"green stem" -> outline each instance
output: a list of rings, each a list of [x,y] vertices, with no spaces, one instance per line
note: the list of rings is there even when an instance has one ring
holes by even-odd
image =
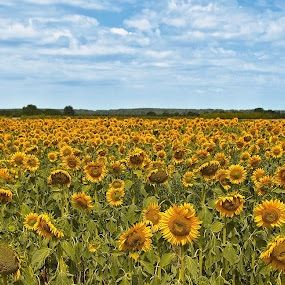
[[[227,234],[227,219],[225,216],[224,220],[223,235],[223,244],[225,245],[226,244]]]
[[[5,274],[3,277],[3,285],[8,285],[7,277]]]
[[[202,247],[200,247],[199,254],[199,262],[200,276],[204,275],[203,274],[203,254]]]
[[[181,246],[180,251],[180,262],[179,279],[180,283],[183,284],[185,283],[185,253],[184,246]]]

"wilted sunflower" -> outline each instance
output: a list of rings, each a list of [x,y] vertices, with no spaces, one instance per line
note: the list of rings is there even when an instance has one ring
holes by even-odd
[[[161,213],[161,217],[159,223],[159,227],[162,232],[163,237],[169,242],[173,245],[183,245],[187,243],[191,242],[196,239],[199,235],[199,230],[201,226],[201,222],[197,216],[195,211],[193,207],[190,203],[184,203],[184,205],[175,205],[171,207],[165,212]]]
[[[266,200],[254,208],[254,220],[259,227],[276,227],[281,226],[284,222],[285,224],[285,204],[277,199],[273,200]]]
[[[2,244],[0,246],[0,275],[5,276],[12,274],[18,275],[17,274],[18,270],[19,272],[20,265],[19,260],[14,250],[9,247],[8,245]]]
[[[63,161],[63,166],[69,169],[76,170],[78,170],[80,167],[80,159],[78,157],[73,154],[70,154],[72,155],[64,156]]]
[[[135,224],[130,228],[126,231],[122,233],[119,239],[119,250],[122,251],[136,251],[140,250],[147,251],[151,249],[151,244],[152,232],[150,228],[143,222],[142,222]]]
[[[168,179],[168,174],[166,170],[162,168],[157,168],[159,169],[152,169],[148,174],[148,179],[147,179],[150,184],[155,185],[164,184]]]
[[[270,266],[274,268],[282,271],[285,272],[285,237],[283,236],[277,236],[274,240],[269,243],[266,250],[265,251],[261,253],[260,257],[266,264],[270,264]]]
[[[259,179],[259,181],[255,184],[255,188],[254,189],[258,195],[264,195],[269,188],[272,187],[273,184],[272,177],[266,175]]]
[[[108,203],[112,206],[120,206],[123,202],[123,198],[125,195],[125,193],[124,188],[116,188],[110,187],[106,193],[106,199]]]
[[[86,165],[84,169],[84,172],[86,176],[86,179],[91,182],[97,183],[101,181],[102,181],[106,174],[105,165],[102,161],[99,161],[95,162],[91,162]]]
[[[228,174],[230,182],[234,184],[239,184],[243,183],[246,177],[246,172],[243,166],[239,165],[231,165],[228,170]]]
[[[184,187],[192,187],[194,182],[194,173],[192,171],[188,171],[183,175],[182,179],[182,183]]]
[[[51,239],[52,237],[59,238],[63,237],[63,233],[56,228],[51,221],[49,216],[46,214],[42,214],[40,215],[39,215],[36,223],[34,227],[35,227],[36,232],[41,236],[45,238]]]
[[[232,217],[235,215],[236,215],[240,214],[243,209],[244,202],[244,198],[242,195],[234,193],[235,194],[228,195],[220,198],[216,200],[215,205],[218,212],[223,216],[228,217]]]
[[[204,178],[209,179],[210,179],[214,178],[218,170],[220,165],[218,161],[212,160],[214,161],[210,161],[203,164],[199,167],[198,171]]]
[[[24,221],[24,227],[30,230],[36,230],[35,226],[37,222],[39,215],[36,213],[29,213],[29,214],[25,216]]]
[[[281,187],[285,187],[285,165],[284,165],[280,167],[275,171],[274,178],[275,183]]]
[[[145,224],[150,224],[152,227],[153,232],[156,232],[159,228],[160,212],[160,206],[156,203],[150,203],[143,211],[143,221],[147,223]]]
[[[26,155],[25,159],[24,160],[24,165],[26,169],[32,172],[34,172],[39,168],[40,164],[40,162],[38,158],[34,155]]]
[[[88,211],[92,209],[93,208],[92,199],[90,196],[82,192],[80,193],[74,193],[71,197],[71,202],[73,206],[74,207],[80,210]]]
[[[179,163],[183,162],[186,152],[184,148],[179,148],[175,149],[175,150],[173,154],[173,157],[174,163],[178,164]]]
[[[0,189],[0,202],[3,203],[8,203],[12,201],[13,194],[12,193],[10,190],[2,189]]]
[[[48,184],[50,184],[52,186],[65,186],[69,187],[71,183],[71,177],[67,171],[63,170],[56,170],[52,171],[48,178]]]

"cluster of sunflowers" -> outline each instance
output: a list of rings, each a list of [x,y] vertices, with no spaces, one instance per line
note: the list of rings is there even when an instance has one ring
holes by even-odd
[[[285,121],[254,120],[250,121],[211,119],[178,119],[156,120],[132,118],[126,119],[105,118],[99,119],[28,119],[22,120],[0,119],[0,164],[1,242],[10,244],[19,254],[23,284],[37,284],[37,278],[43,284],[55,280],[61,284],[240,284],[284,284],[285,262]]]

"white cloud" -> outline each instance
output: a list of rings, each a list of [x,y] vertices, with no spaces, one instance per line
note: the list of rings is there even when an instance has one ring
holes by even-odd
[[[126,30],[122,28],[118,28],[114,27],[110,29],[111,33],[122,36],[126,36],[129,35],[129,32]]]
[[[131,19],[127,20],[124,22],[128,27],[137,29],[143,31],[148,31],[152,29],[152,26],[148,19],[147,19],[141,18],[143,19]]]

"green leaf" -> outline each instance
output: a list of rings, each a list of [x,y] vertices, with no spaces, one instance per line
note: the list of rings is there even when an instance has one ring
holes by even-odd
[[[218,221],[215,222],[209,227],[213,233],[217,233],[221,231],[223,229],[224,225],[224,224]]]
[[[232,244],[228,243],[223,251],[223,253],[222,254],[225,259],[230,262],[231,265],[236,264],[234,263],[238,263],[239,259],[235,249],[233,248]]]
[[[154,271],[154,267],[152,263],[144,261],[140,261],[140,263],[143,267],[146,272],[152,275]]]
[[[134,182],[130,180],[126,180],[125,183],[125,190],[127,191],[131,188],[134,183]]]
[[[61,246],[64,251],[69,258],[73,261],[75,261],[75,248],[72,244],[67,242],[68,241],[63,241],[61,244]]]
[[[194,280],[195,281],[197,281],[199,273],[199,267],[198,262],[197,260],[190,257],[191,256],[186,256],[186,271],[189,272],[191,276]]]
[[[205,226],[206,226],[212,223],[213,215],[206,205],[204,205],[202,209],[199,213],[198,215],[199,217],[202,221]]]
[[[159,263],[160,267],[164,267],[170,264],[175,257],[175,254],[173,253],[168,253],[164,254],[161,258]]]
[[[51,253],[52,251],[52,249],[48,248],[42,248],[40,249],[35,251],[32,257],[31,264],[31,266],[34,270],[35,271],[39,269],[43,266],[46,259]]]

